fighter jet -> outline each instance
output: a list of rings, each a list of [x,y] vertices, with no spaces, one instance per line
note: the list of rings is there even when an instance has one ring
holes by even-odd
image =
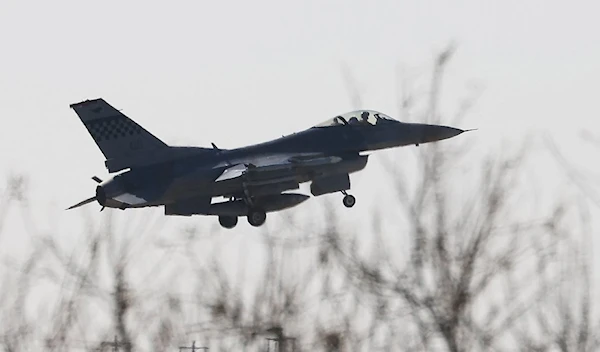
[[[239,217],[246,217],[249,224],[256,227],[265,224],[267,214],[296,206],[310,198],[308,195],[288,192],[299,189],[301,183],[310,182],[310,193],[315,196],[340,192],[343,196],[343,205],[349,208],[355,206],[356,198],[346,192],[350,189],[350,174],[364,169],[369,156],[365,152],[402,146],[415,145],[443,140],[459,135],[466,130],[446,126],[400,122],[380,112],[369,110],[358,110],[336,116],[305,130],[262,143],[233,149],[220,149],[213,142],[211,148],[197,147],[169,146],[101,98],[70,104],[106,158],[105,165],[109,173],[116,174],[104,181],[95,176],[91,178],[97,183],[94,196],[67,209],[72,209],[93,202],[98,202],[102,211],[105,207],[122,209],[163,206],[165,215],[189,216],[194,215],[216,215],[222,228],[232,228],[237,225]]]

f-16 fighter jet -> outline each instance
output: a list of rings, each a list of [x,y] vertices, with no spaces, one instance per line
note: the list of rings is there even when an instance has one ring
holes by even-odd
[[[268,213],[293,207],[307,200],[310,196],[289,191],[298,189],[301,183],[310,182],[310,191],[313,197],[340,191],[343,195],[343,205],[349,208],[355,205],[356,198],[346,192],[351,188],[349,174],[361,170],[366,166],[368,158],[363,152],[438,141],[459,135],[466,131],[446,126],[400,122],[380,112],[369,110],[360,110],[342,114],[302,131],[263,143],[232,149],[220,149],[213,143],[212,148],[169,146],[102,99],[82,101],[71,105],[106,158],[105,165],[109,173],[124,171],[104,181],[94,175],[92,179],[98,183],[94,196],[67,209],[75,208],[96,201],[103,211],[105,207],[121,209],[164,206],[165,215],[191,216],[196,215],[217,215],[221,227],[232,228],[237,225],[239,217],[246,216],[250,225],[258,227],[264,224]],[[223,197],[222,201],[212,202],[216,197]]]

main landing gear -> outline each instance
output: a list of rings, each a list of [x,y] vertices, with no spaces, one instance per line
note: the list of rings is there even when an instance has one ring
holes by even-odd
[[[219,224],[223,227],[229,229],[233,228],[237,225],[238,221],[238,217],[236,216],[224,216],[224,215],[218,217],[219,221]]]
[[[342,191],[342,194],[344,194],[343,203],[345,207],[350,208],[354,206],[356,202],[356,198],[353,196],[349,194],[348,195],[346,191]]]
[[[261,209],[250,209],[246,217],[247,217],[248,223],[253,226],[256,227],[262,226],[265,222],[267,216],[265,211]],[[222,215],[218,217],[219,223],[223,228],[230,229],[234,228],[238,222],[238,216]]]
[[[253,227],[258,227],[264,224],[266,220],[266,213],[264,210],[255,208],[251,208],[248,213],[247,215],[247,219],[250,225],[255,226]]]
[[[258,207],[251,207],[248,211],[246,216],[249,224],[255,227],[262,226],[266,222],[267,214],[262,208]],[[238,216],[232,215],[220,215],[218,217],[219,223],[223,228],[230,229],[234,228],[238,222]]]

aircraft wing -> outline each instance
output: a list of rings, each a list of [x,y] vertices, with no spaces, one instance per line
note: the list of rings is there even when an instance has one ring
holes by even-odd
[[[250,196],[257,197],[277,194],[299,188],[300,183],[311,181],[311,194],[318,195],[349,189],[349,173],[358,171],[365,167],[368,157],[357,154],[331,155],[313,153],[315,154],[275,155],[264,156],[250,160],[230,160],[230,165],[220,165],[221,171],[220,175],[215,178],[215,193],[227,197],[239,197]]]
[[[219,182],[232,179],[237,178],[241,176],[247,172],[248,168],[245,164],[237,164],[233,166],[224,170],[222,174],[215,180],[215,182]]]
[[[334,164],[343,160],[343,158],[338,156],[326,156],[321,154],[313,155],[276,155],[266,156],[249,160],[244,160],[225,169],[214,182],[219,182],[236,179],[246,175],[252,175],[260,177],[262,175],[267,176],[267,174],[275,173],[279,174],[288,173],[292,173],[299,169]]]

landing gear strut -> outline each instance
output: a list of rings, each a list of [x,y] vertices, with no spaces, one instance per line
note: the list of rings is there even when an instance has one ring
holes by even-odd
[[[249,224],[255,227],[258,227],[264,224],[266,220],[266,212],[262,209],[255,205],[253,197],[250,196],[250,193],[244,183],[244,201],[247,205],[248,209],[247,219]]]
[[[248,213],[247,218],[249,224],[255,227],[258,227],[264,224],[266,220],[266,213],[264,210],[255,208],[251,208]]]
[[[236,216],[219,216],[219,222],[222,227],[229,229],[233,228],[237,225],[238,221],[238,217]]]
[[[342,191],[342,194],[344,194],[343,203],[345,207],[350,208],[354,206],[356,202],[356,201],[355,197],[349,194],[348,195],[346,191]]]

